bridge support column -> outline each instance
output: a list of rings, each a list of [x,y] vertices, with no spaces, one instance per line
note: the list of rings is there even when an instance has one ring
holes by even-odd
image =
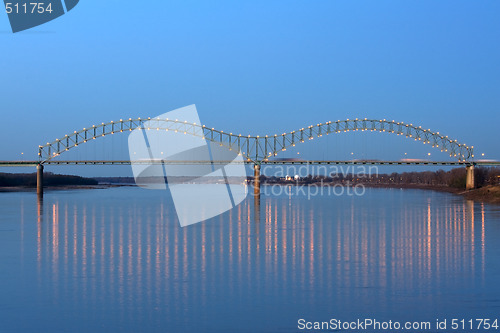
[[[254,167],[254,196],[260,198],[260,173],[261,165],[259,164],[255,164]]]
[[[473,164],[472,164],[466,166],[466,190],[470,190],[475,188],[474,166]]]
[[[39,196],[43,196],[43,171],[44,167],[43,164],[38,164],[37,167],[37,193]]]

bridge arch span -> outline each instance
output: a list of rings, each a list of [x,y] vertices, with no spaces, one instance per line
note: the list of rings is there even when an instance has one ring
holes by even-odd
[[[137,128],[143,128],[149,130],[160,130],[173,131],[205,138],[207,140],[221,144],[231,149],[238,149],[249,162],[258,163],[266,160],[282,151],[297,144],[325,135],[353,131],[374,131],[391,133],[428,144],[447,153],[461,162],[471,161],[474,157],[473,148],[436,132],[409,124],[394,121],[367,119],[352,119],[333,121],[322,123],[279,135],[254,136],[229,133],[202,125],[171,119],[149,118],[143,119],[139,118],[135,119],[130,118],[126,120],[113,121],[76,131],[52,142],[39,146],[39,162],[42,164],[56,157],[65,152],[89,141],[112,134],[131,131]]]

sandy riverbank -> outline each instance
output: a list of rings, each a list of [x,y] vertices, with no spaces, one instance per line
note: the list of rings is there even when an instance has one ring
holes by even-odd
[[[481,202],[497,204],[500,204],[500,185],[490,186],[486,186],[481,188],[460,193],[463,196],[467,199]]]

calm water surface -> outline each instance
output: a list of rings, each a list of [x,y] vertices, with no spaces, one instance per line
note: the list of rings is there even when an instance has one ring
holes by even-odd
[[[470,202],[449,194],[418,190],[370,189],[361,197],[317,195],[309,200],[305,196],[263,195],[257,208],[251,196],[235,209],[209,221],[184,228],[179,226],[168,191],[150,191],[137,188],[114,188],[103,190],[83,190],[48,192],[40,202],[34,193],[0,193],[0,332],[298,332],[297,321],[301,318],[311,321],[324,321],[335,318],[345,321],[368,317],[383,320],[413,321],[418,320],[435,322],[436,318],[498,318],[500,311],[500,210],[498,206]]]

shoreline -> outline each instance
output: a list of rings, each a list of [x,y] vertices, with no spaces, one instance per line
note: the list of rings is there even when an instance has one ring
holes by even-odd
[[[467,191],[466,190],[440,185],[408,184],[372,184],[356,183],[358,184],[346,185],[340,185],[343,186],[349,186],[362,185],[368,188],[397,189],[419,189],[421,190],[443,192],[460,196],[467,200],[471,200],[479,202],[494,204],[500,204],[500,185],[490,185],[480,188]],[[132,184],[101,184],[97,185],[78,185],[56,186],[45,187],[44,190],[48,191],[81,190],[106,189],[120,187],[135,187],[138,185]],[[29,192],[36,192],[36,187],[31,187],[17,186],[15,187],[0,187],[0,193]],[[288,184],[284,183],[276,185],[284,186],[297,185],[292,183]],[[262,186],[271,186],[277,184],[269,184],[263,183]],[[319,185],[316,183],[311,183],[310,185]]]
[[[444,192],[454,194],[460,194],[466,191],[465,190],[451,187],[443,185],[436,185],[414,184],[365,184],[359,183],[368,188],[385,188],[408,189],[412,189],[431,190],[440,192]]]
[[[428,191],[434,191],[448,193],[462,197],[467,200],[492,204],[500,204],[500,185],[489,185],[476,189],[468,190],[441,185],[411,184],[386,184],[354,183],[350,185],[342,185],[345,186],[351,186],[362,185],[368,188],[397,189],[418,189]],[[290,184],[277,184],[280,185],[297,185],[290,182]],[[272,185],[274,184],[261,184],[265,186]],[[316,184],[317,185],[321,183],[312,183],[308,185]]]
[[[132,186],[136,185],[119,185],[109,184],[111,185],[103,184],[99,185],[74,185],[54,186],[50,186],[44,187],[44,191],[55,191],[74,190],[78,190],[83,189],[87,190],[98,189],[106,189],[115,187]],[[36,192],[36,187],[18,186],[14,186],[12,187],[0,187],[0,193],[24,192]]]
[[[464,198],[468,200],[472,200],[485,203],[496,204],[500,204],[500,185],[489,185],[478,189],[475,189],[461,193],[460,193]]]
[[[368,188],[385,188],[408,189],[412,189],[429,190],[448,193],[460,196],[467,200],[492,204],[500,204],[500,185],[489,185],[479,188],[471,190],[468,190],[441,185],[408,184],[362,184]]]

